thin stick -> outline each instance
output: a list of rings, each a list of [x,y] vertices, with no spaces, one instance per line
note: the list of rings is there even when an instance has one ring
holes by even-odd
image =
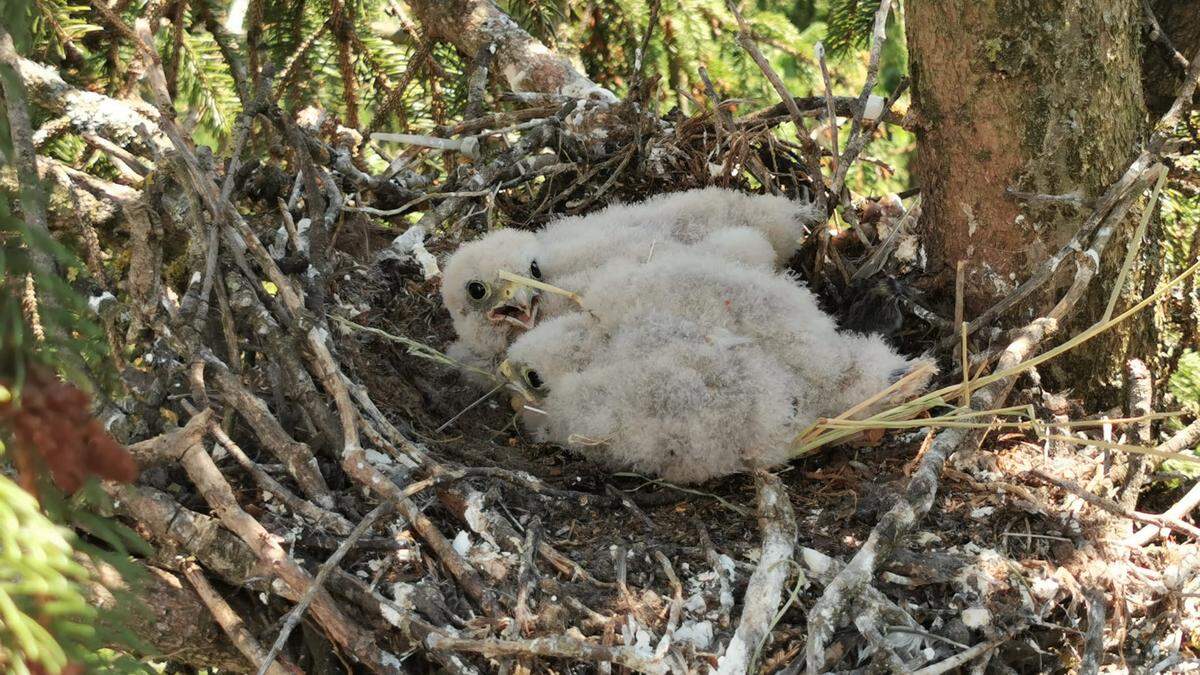
[[[616,472],[613,476],[631,477],[645,481],[640,485],[633,488],[627,492],[636,492],[646,485],[652,484],[690,494],[716,500],[720,505],[744,517],[751,514],[748,510],[729,501],[717,494],[705,492],[677,485],[660,479],[648,477],[640,474],[628,472]]]
[[[1159,175],[1138,225],[1130,240],[1125,258],[1119,273],[1113,285],[1112,292],[1101,320],[1106,321],[1110,319],[1121,294],[1122,289],[1138,253],[1150,219],[1155,209],[1159,195],[1169,173],[1165,166],[1160,165]]]
[[[319,570],[315,578],[299,601],[286,617],[282,629],[258,670],[256,675],[264,675],[313,600],[331,571],[338,566],[341,560],[361,537],[373,526],[376,520],[392,511],[394,504],[391,500],[381,503],[361,520]]]
[[[913,672],[913,675],[939,675],[959,667],[995,648],[1009,639],[1014,633],[1008,633],[1001,637],[975,645],[957,654]]]
[[[215,589],[210,584],[200,566],[194,562],[188,561],[183,564],[182,570],[203,602],[234,645],[260,673],[271,675],[289,675],[292,671],[282,664],[268,659],[260,644],[246,626],[241,618]]]
[[[1159,527],[1166,527],[1195,538],[1200,539],[1200,529],[1194,526],[1176,519],[1169,519],[1163,516],[1142,513],[1126,509],[1114,501],[1095,494],[1081,486],[1069,481],[1057,478],[1034,468],[1029,475],[1043,482],[1057,487],[1078,497],[1088,503],[1110,514]]]
[[[722,132],[727,132],[727,128],[732,122],[730,114],[722,108],[722,102],[718,96],[709,76],[707,70],[703,65],[698,68],[699,74],[704,85],[705,93],[713,105],[715,125],[718,133],[717,141],[718,147],[720,144]]]
[[[750,28],[738,8],[736,0],[726,0],[726,4],[739,26],[738,42],[752,58],[781,98],[796,129],[797,136],[803,149],[802,157],[805,171],[814,184],[816,206],[820,212],[825,213],[827,201],[825,194],[826,187],[822,173],[819,148],[815,142],[808,137],[800,110],[793,97],[782,80],[758,48],[751,36]],[[827,239],[827,230],[822,222],[821,226]],[[817,265],[817,272],[822,262],[818,260]]]
[[[1169,440],[1157,446],[1158,449],[1173,452],[1179,451],[1192,446],[1200,441],[1200,420],[1197,420],[1176,434]],[[1178,501],[1162,514],[1164,518],[1177,520],[1189,513],[1200,504],[1200,483],[1197,483]],[[1161,529],[1155,526],[1147,526],[1125,539],[1125,543],[1134,547],[1140,547],[1149,542]]]
[[[971,389],[969,352],[967,326],[966,321],[959,322],[961,328],[960,332],[961,336],[962,387],[962,406],[969,406]]]
[[[954,325],[961,334],[960,354],[962,364],[964,391],[966,390],[969,379],[969,361],[966,354],[969,334],[968,327],[965,323],[965,260],[958,260],[956,267],[954,313]],[[963,397],[963,405],[969,407],[969,395]]]
[[[891,5],[890,0],[882,0],[875,14],[866,78],[858,99],[845,151],[840,158],[840,164],[832,182],[832,189],[835,194],[840,194],[848,173],[849,167],[864,148],[871,134],[865,132],[867,128],[863,121],[870,96],[877,80],[883,43],[886,39],[886,25]],[[872,122],[869,129],[873,129],[876,123]]]
[[[672,635],[679,624],[683,604],[682,585],[671,564],[670,560],[660,550],[654,550],[654,556],[661,566],[673,589],[673,594],[669,609],[666,633]]]
[[[836,177],[839,165],[838,146],[839,139],[837,119],[834,108],[831,80],[826,61],[824,43],[819,40],[813,48],[820,67],[823,81],[827,120],[830,131],[831,168]]]
[[[481,376],[494,382],[500,382],[500,380],[494,373],[462,363],[427,345],[412,339],[392,334],[377,328],[362,325],[335,314],[329,314],[329,318],[347,327],[374,335],[390,341],[399,343],[407,347],[410,355],[457,368]]]
[[[434,433],[440,433],[443,431],[466,413],[473,409],[485,401],[497,392],[506,387],[508,383],[502,383],[477,399],[436,429]]]
[[[965,302],[964,298],[965,282],[965,260],[958,260],[956,267],[955,290],[954,319],[954,325],[959,326],[965,321]]]

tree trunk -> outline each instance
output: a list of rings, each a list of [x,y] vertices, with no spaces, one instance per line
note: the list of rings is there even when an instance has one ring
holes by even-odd
[[[1004,296],[1072,237],[1090,210],[1088,204],[1122,173],[1149,129],[1141,82],[1143,12],[1139,0],[1051,0],[1046,2],[990,0],[911,0],[906,7],[914,106],[920,125],[914,175],[923,195],[923,230],[934,286],[951,289],[957,261],[965,261],[967,319]],[[1090,299],[1083,304],[1081,321],[1089,323],[1102,313],[1113,276],[1110,269],[1120,265],[1130,227],[1111,241]],[[1112,372],[1107,351],[1118,373],[1125,347],[1112,344],[1087,350],[1106,364],[1091,363],[1087,383],[1076,363],[1070,385],[1092,392],[1099,383],[1093,373]],[[1017,199],[1008,190],[1045,195],[1070,195],[1078,200]],[[1071,280],[1071,264],[1066,264],[1057,282],[1056,291]],[[1028,319],[1014,310],[1006,320]]]

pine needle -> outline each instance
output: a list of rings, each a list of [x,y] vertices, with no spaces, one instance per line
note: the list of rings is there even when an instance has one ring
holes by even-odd
[[[501,383],[474,401],[437,428],[434,433],[440,433],[468,412],[491,397],[496,393],[507,386],[507,383]]]
[[[1111,318],[1121,294],[1124,285],[1144,238],[1148,223],[1155,209],[1159,195],[1168,175],[1168,171],[1165,166],[1160,166],[1159,175],[1138,225],[1130,240],[1125,258],[1115,282],[1102,319],[1106,321]]]
[[[392,334],[377,328],[360,325],[350,320],[335,314],[329,314],[330,318],[346,327],[375,335],[389,341],[401,344],[408,348],[408,353],[413,356],[456,368],[485,378],[493,382],[502,383],[501,379],[494,373],[462,363],[450,357],[438,350],[418,341],[405,337]]]
[[[1094,446],[1102,448],[1137,454],[1149,455],[1165,459],[1172,459],[1185,462],[1200,464],[1200,457],[1195,455],[1165,451],[1152,447],[1141,446],[1098,440],[1051,434],[1044,437],[1049,440],[1084,446]]]
[[[566,297],[574,302],[581,307],[583,307],[583,300],[581,296],[574,292],[540,281],[503,270],[499,270],[498,275],[501,279],[518,283],[534,288]]]

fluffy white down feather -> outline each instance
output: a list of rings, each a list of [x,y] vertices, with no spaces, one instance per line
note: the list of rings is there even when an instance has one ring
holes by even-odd
[[[559,373],[543,384],[538,406],[546,418],[534,431],[542,439],[575,447],[610,467],[657,475],[674,482],[691,483],[786,461],[789,441],[814,418],[799,411],[792,395],[797,386],[787,369],[750,341],[724,339],[694,322],[671,315],[637,316],[608,341],[597,343],[593,366]],[[591,319],[570,328],[565,323],[543,324],[524,337],[535,335],[545,328],[568,334],[582,325],[595,332],[599,326]],[[544,350],[530,353],[530,368],[550,367]]]
[[[817,416],[835,416],[882,390],[916,367],[932,363],[924,359],[911,360],[893,350],[880,336],[839,332],[833,319],[819,308],[812,293],[788,277],[736,264],[695,250],[680,249],[667,252],[646,264],[618,259],[586,275],[576,275],[584,303],[598,335],[614,335],[637,316],[671,315],[686,319],[712,330],[720,328],[751,341],[787,368],[797,380],[796,396],[801,407]],[[520,337],[509,351],[510,360],[522,360],[538,349],[550,356],[549,376],[567,368],[558,363],[566,347],[556,344],[563,337],[556,326],[546,331],[536,330]],[[931,368],[927,377],[917,379],[896,394],[863,411],[864,416],[924,387],[934,372]],[[570,365],[578,369],[588,351],[595,352],[594,340],[573,353]],[[563,327],[581,319],[561,319]]]
[[[499,269],[534,277],[531,267],[536,261],[541,278],[550,283],[568,288],[568,277],[585,273],[613,260],[646,261],[675,246],[688,245],[729,260],[762,267],[783,265],[795,252],[806,229],[822,218],[813,205],[768,195],[753,195],[720,188],[703,188],[653,197],[639,204],[617,204],[592,214],[559,219],[537,233],[501,229],[462,246],[446,262],[442,285],[443,300],[452,317],[458,338],[451,351],[473,363],[494,362],[522,329],[513,324],[491,322],[486,314],[499,300],[505,284],[496,277]],[[541,294],[536,320],[547,319],[562,311],[563,304]],[[472,280],[486,284],[490,293],[481,300],[473,299],[465,289]]]
[[[737,472],[754,463],[767,467],[787,460],[791,439],[815,419],[838,414],[881,390],[926,360],[906,360],[878,337],[839,332],[808,291],[782,276],[681,248],[646,263],[614,261],[588,277],[583,310],[549,320],[519,337],[507,351],[508,373],[535,401],[522,417],[526,427],[540,439],[582,449],[610,465],[652,473],[674,481],[693,482]],[[866,415],[924,388],[933,372],[862,413]]]

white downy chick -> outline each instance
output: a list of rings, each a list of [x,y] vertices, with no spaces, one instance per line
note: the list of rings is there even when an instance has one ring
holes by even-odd
[[[634,316],[606,341],[600,323],[582,313],[540,325],[515,342],[505,369],[513,382],[526,391],[545,416],[534,432],[539,438],[577,448],[610,467],[657,475],[674,482],[691,483],[739,472],[755,466],[769,467],[787,460],[792,438],[815,418],[801,411],[793,394],[797,387],[788,370],[751,341],[674,316],[652,313]],[[586,332],[580,350],[570,350],[570,337]],[[580,353],[591,350],[591,364],[579,368]]]
[[[516,335],[535,324],[538,312],[538,294],[528,287],[500,279],[496,272],[504,270],[541,279],[541,273],[534,256],[538,246],[535,233],[513,229],[503,229],[492,232],[480,239],[464,244],[448,259],[444,269],[441,290],[444,304],[450,313],[458,340],[447,349],[447,355],[469,366],[490,370],[494,368],[496,355],[501,354]]]
[[[629,225],[649,230],[659,239],[669,239],[689,244],[698,242],[718,228],[747,227],[760,233],[767,239],[776,255],[775,266],[782,267],[796,253],[807,229],[825,220],[814,203],[794,201],[782,196],[751,194],[724,188],[709,187],[657,195],[635,204],[615,204],[592,214],[564,218],[548,224],[541,235],[546,240],[573,239],[581,233],[613,226]]]
[[[590,277],[581,292],[584,308],[599,320],[603,333],[614,333],[634,316],[671,315],[687,319],[710,330],[721,328],[745,337],[783,364],[797,381],[796,396],[801,407],[815,416],[836,416],[892,384],[916,368],[931,366],[933,362],[923,359],[910,360],[896,352],[879,336],[839,332],[832,317],[821,311],[810,291],[785,276],[734,264],[697,251],[678,249],[666,253],[647,264],[614,261]],[[936,371],[929,367],[927,376],[916,379],[873,406],[862,411],[859,416],[872,414],[924,388]]]
[[[546,278],[556,285],[565,284],[567,278],[594,271],[612,261],[647,262],[667,251],[681,248],[693,248],[740,264],[772,271],[776,263],[775,252],[764,235],[756,230],[742,226],[717,228],[694,240],[682,241],[651,227],[640,227],[616,223],[604,223],[595,227],[569,232],[560,231],[555,238],[539,236],[537,259]]]
[[[751,265],[784,264],[795,251],[807,227],[820,219],[814,206],[775,196],[752,195],[720,188],[704,188],[654,197],[640,204],[617,204],[591,214],[560,219],[537,233],[502,229],[462,246],[446,262],[442,286],[443,301],[453,317],[458,340],[447,353],[474,365],[493,364],[515,336],[545,316],[545,308],[538,309],[540,292],[497,278],[499,269],[526,275],[557,285],[567,276],[591,270],[606,262],[621,258],[647,259],[672,243],[697,245],[710,252]]]
[[[545,321],[517,338],[509,348],[505,360],[498,366],[499,373],[513,384],[521,392],[513,397],[513,404],[527,430],[540,440],[549,441],[546,414],[539,406],[548,390],[547,382],[561,382],[565,376],[582,372],[590,366],[597,353],[607,348],[609,337],[595,317],[585,312],[570,312]],[[565,443],[565,437],[554,441]]]

